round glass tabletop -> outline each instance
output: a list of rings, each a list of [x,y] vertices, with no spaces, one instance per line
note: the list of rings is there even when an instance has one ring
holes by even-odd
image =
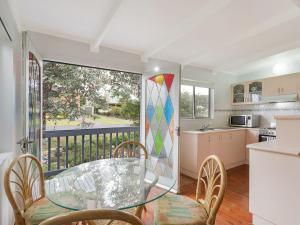
[[[76,210],[103,208],[124,209],[139,206],[154,200],[169,192],[175,184],[176,180],[172,174],[172,170],[168,165],[161,161],[155,162],[150,159],[124,158],[104,159],[86,163],[70,168],[57,175],[46,183],[46,196],[49,200],[58,205],[69,209]]]

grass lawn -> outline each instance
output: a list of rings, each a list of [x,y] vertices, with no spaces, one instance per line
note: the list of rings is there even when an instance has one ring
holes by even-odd
[[[85,122],[101,125],[114,125],[114,124],[118,125],[122,124],[126,125],[128,124],[132,124],[132,121],[114,117],[111,117],[99,115],[95,115],[95,119],[93,118],[86,118]],[[47,123],[46,121],[47,126],[79,126],[82,121],[80,120],[82,119],[77,119],[73,121],[71,121],[67,119],[59,119],[57,120],[47,120]],[[56,121],[56,125],[55,123]]]

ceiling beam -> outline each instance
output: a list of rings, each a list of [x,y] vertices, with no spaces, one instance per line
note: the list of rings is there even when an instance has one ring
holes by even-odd
[[[224,63],[215,68],[217,70],[224,70],[231,71],[239,67],[250,63],[259,60],[261,60],[267,57],[281,53],[287,51],[297,48],[300,48],[300,41],[298,40],[296,40],[296,41],[283,44],[274,48],[270,48],[266,49],[263,50],[239,59],[240,60],[234,60],[230,62]]]
[[[224,43],[224,45],[222,46],[217,46],[210,48],[208,52],[203,52],[203,50],[201,50],[201,52],[195,54],[185,59],[180,63],[183,65],[188,65],[196,62],[206,58],[210,56],[211,52],[224,52],[231,48],[233,46],[241,42],[254,37],[270,29],[280,25],[300,16],[300,8],[294,8],[289,11],[272,18],[247,31],[239,35],[232,38],[230,42]]]
[[[100,30],[94,42],[90,44],[90,51],[93,52],[99,52],[99,48],[111,26],[113,20],[115,16],[120,8],[122,1],[123,0],[114,0],[114,2],[106,18],[103,22],[104,25]]]
[[[223,8],[230,4],[233,0],[210,0],[208,4],[203,7],[202,7],[195,13],[190,17],[186,19],[181,23],[176,25],[176,26],[171,29],[163,33],[165,33],[165,37],[160,40],[157,43],[153,48],[148,50],[143,54],[142,59],[146,60],[144,59],[150,58],[156,54],[169,46],[173,43],[186,35],[194,29],[199,23],[203,23],[204,20],[213,15]]]

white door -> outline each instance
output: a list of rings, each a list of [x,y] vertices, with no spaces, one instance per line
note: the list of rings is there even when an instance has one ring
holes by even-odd
[[[23,120],[22,129],[23,138],[18,142],[21,146],[21,150],[25,153],[30,153],[40,158],[41,154],[42,132],[42,62],[41,58],[31,42],[27,32],[23,32],[22,35],[22,122]]]
[[[143,76],[143,95],[142,103],[141,132],[142,142],[144,143],[156,169],[164,172],[167,177],[170,174],[176,178],[177,182],[172,191],[178,192],[179,188],[179,142],[179,107],[180,85],[180,65],[159,60],[151,60],[145,64],[145,72]],[[169,165],[170,171],[166,168],[161,165]]]

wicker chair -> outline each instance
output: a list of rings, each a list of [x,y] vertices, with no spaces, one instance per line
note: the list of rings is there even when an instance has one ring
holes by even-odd
[[[184,225],[188,224],[199,225],[214,225],[217,213],[223,199],[227,181],[226,171],[222,162],[217,156],[211,155],[205,159],[200,168],[198,178],[196,193],[196,199],[194,200],[184,196],[180,195],[169,194],[158,200],[154,214],[156,225]]]
[[[15,218],[15,225],[37,225],[44,220],[53,216],[63,213],[69,212],[69,210],[58,206],[49,201],[45,197],[44,177],[42,167],[38,159],[32,155],[28,154],[24,154],[13,160],[8,168],[5,173],[4,179],[4,183],[5,191],[7,195],[9,201],[13,209]]]
[[[83,225],[87,224],[90,225],[97,224],[101,221],[95,221],[98,220],[109,220],[120,221],[128,223],[134,225],[143,225],[143,223],[139,218],[135,216],[122,211],[114,210],[103,209],[101,210],[86,210],[68,213],[50,218],[41,223],[40,225],[65,225],[72,224],[74,223],[79,224],[80,221]]]
[[[113,157],[114,156],[115,158],[128,157],[134,157],[139,158],[140,156],[140,150],[142,149],[146,160],[148,158],[148,154],[146,149],[144,145],[138,142],[134,141],[126,141],[118,145],[114,151]]]

